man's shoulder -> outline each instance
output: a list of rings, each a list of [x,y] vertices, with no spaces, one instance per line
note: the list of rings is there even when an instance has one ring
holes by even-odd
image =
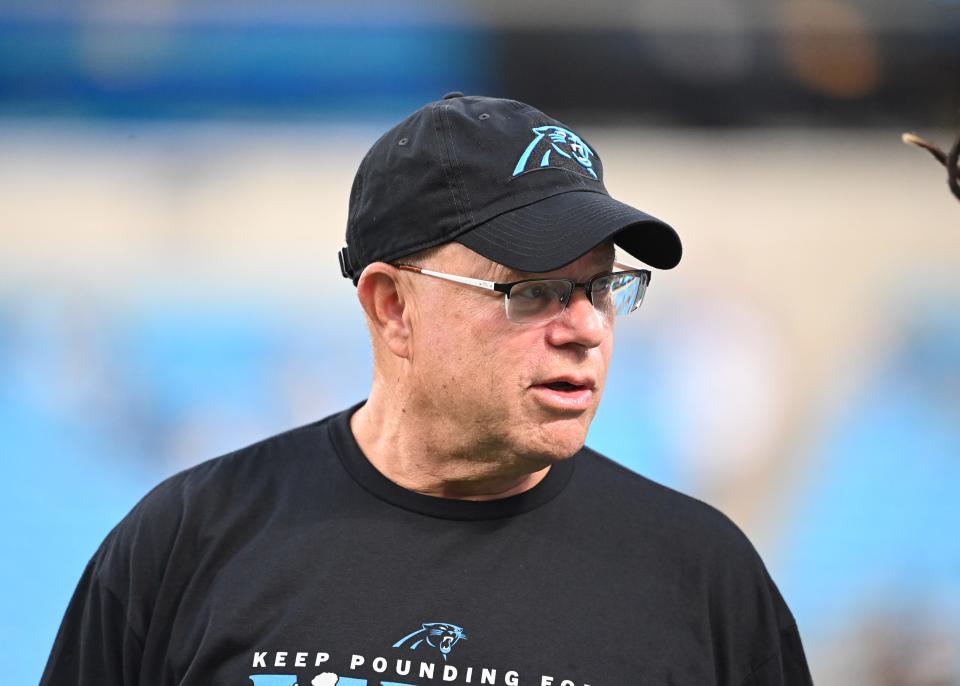
[[[703,598],[715,630],[722,633],[732,652],[754,656],[737,667],[741,673],[733,683],[744,683],[742,672],[765,674],[764,659],[784,653],[792,670],[805,671],[804,659],[794,618],[753,543],[733,520],[714,506],[636,473],[593,450],[584,449],[581,464],[580,495],[593,497],[593,511],[601,513],[606,539],[615,538],[619,564],[621,568],[652,570],[657,577],[682,586],[684,597]],[[809,675],[799,674],[798,683],[809,683]]]
[[[273,475],[282,476],[297,463],[321,462],[330,456],[331,449],[326,437],[327,424],[340,414],[336,413],[323,418],[270,436],[225,454],[208,459],[185,469],[167,478],[145,496],[144,501],[167,499],[171,497],[207,494],[210,489],[228,488],[239,482],[268,484]]]
[[[98,552],[98,561],[106,569],[128,564],[125,558],[135,550],[169,550],[181,543],[188,543],[202,529],[216,530],[217,524],[264,512],[270,505],[282,502],[304,477],[326,471],[333,452],[326,434],[327,424],[338,415],[333,415],[271,436],[231,452],[194,465],[168,477],[153,487],[109,533]]]
[[[275,434],[224,454],[203,461],[182,470],[164,479],[143,497],[137,508],[160,509],[165,510],[177,500],[211,496],[213,491],[228,490],[242,484],[267,486],[273,475],[282,475],[297,462],[304,462],[315,459],[322,460],[330,451],[325,441],[326,424],[336,415],[331,416]]]
[[[642,475],[586,446],[581,455],[583,477],[580,484],[583,494],[604,517],[615,517],[616,521],[637,530],[644,531],[672,546],[684,546],[699,554],[720,550],[727,555],[738,550],[745,560],[754,561],[757,555],[755,548],[741,528],[726,514],[713,505]]]

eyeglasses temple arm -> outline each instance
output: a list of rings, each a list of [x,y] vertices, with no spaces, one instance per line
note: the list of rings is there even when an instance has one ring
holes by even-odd
[[[410,265],[401,265],[394,265],[399,269],[410,271],[442,279],[489,290],[496,290],[494,282],[490,281],[461,276],[442,273]]]

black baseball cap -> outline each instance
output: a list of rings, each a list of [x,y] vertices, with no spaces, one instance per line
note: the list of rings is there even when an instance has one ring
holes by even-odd
[[[341,272],[356,284],[364,267],[375,261],[390,262],[419,251],[455,240],[489,259],[522,272],[548,272],[571,262],[610,238],[629,254],[654,268],[669,269],[677,265],[683,250],[677,233],[667,223],[610,197],[604,185],[602,162],[596,150],[573,130],[529,105],[512,100],[452,93],[412,113],[377,140],[359,165],[350,196],[345,248],[339,252]]]

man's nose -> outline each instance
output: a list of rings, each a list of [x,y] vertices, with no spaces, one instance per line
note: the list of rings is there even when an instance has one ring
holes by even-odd
[[[583,289],[577,287],[572,293],[571,298],[564,311],[552,324],[550,332],[550,342],[557,346],[575,343],[586,348],[598,347],[608,333],[611,324],[606,317],[594,308]]]

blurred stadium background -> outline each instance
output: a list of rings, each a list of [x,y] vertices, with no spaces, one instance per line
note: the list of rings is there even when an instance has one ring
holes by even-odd
[[[403,0],[368,2],[142,0],[138,3],[0,0],[0,426],[4,476],[0,501],[6,563],[0,567],[0,636],[8,683],[36,682],[71,592],[97,543],[153,483],[184,467],[342,408],[364,396],[369,379],[368,344],[352,288],[336,269],[352,175],[368,145],[392,122],[451,89],[524,99],[570,124],[599,150],[613,195],[669,220],[684,238],[685,257],[678,269],[658,274],[640,316],[621,322],[613,368],[589,443],[635,470],[722,508],[752,537],[798,620],[816,683],[842,686],[957,685],[960,676],[960,206],[947,190],[943,167],[898,140],[908,130],[947,146],[960,127],[960,3],[956,0],[557,0],[550,2]]]

